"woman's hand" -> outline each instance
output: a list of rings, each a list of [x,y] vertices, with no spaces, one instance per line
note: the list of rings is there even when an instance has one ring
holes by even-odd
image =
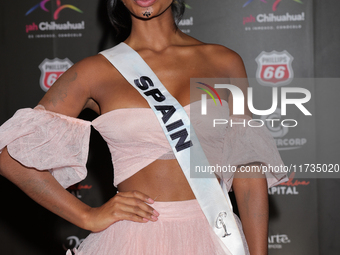
[[[47,209],[79,227],[96,232],[105,229],[115,222],[122,220],[131,220],[137,222],[157,221],[158,213],[146,203],[152,204],[154,201],[146,195],[138,191],[120,192],[102,206],[97,208],[92,208],[81,201],[64,189],[48,171],[39,171],[32,168],[27,168],[12,158],[8,153],[5,147],[0,156],[0,174],[15,184],[34,200]]]
[[[149,221],[157,221],[159,213],[147,204],[152,204],[155,202],[145,194],[138,191],[130,191],[128,192],[119,192],[105,204],[97,208],[90,208],[86,222],[85,228],[94,232],[98,232],[104,230],[112,224],[119,221],[123,220],[127,220],[136,222],[145,223]]]

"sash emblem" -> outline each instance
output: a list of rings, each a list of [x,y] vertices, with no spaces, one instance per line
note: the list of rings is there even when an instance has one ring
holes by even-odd
[[[224,230],[224,235],[222,236],[223,238],[227,236],[229,236],[232,234],[227,232],[227,228],[225,222],[225,220],[227,216],[227,212],[220,212],[217,217],[215,224],[216,228],[219,229],[223,228]]]

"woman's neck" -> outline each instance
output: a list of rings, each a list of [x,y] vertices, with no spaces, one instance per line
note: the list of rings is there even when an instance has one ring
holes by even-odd
[[[148,49],[156,51],[161,51],[172,45],[176,45],[180,44],[184,42],[183,33],[176,27],[174,19],[172,15],[171,8],[168,8],[165,12],[158,16],[148,20],[139,19],[133,16],[132,17],[132,26],[130,35],[125,42],[135,50]]]

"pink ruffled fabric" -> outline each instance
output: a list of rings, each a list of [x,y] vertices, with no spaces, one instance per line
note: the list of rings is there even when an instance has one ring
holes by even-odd
[[[45,110],[43,106],[39,106],[34,109],[21,109],[9,120],[0,127],[0,152],[6,145],[11,156],[27,167],[33,167],[39,170],[49,169],[55,178],[66,188],[84,179],[87,173],[86,164],[88,152],[90,129],[91,124],[97,129],[107,142],[110,149],[115,172],[114,184],[117,185],[157,159],[164,158],[173,158],[170,146],[154,114],[150,108],[134,108],[114,110],[99,117],[92,122],[70,117]],[[209,114],[209,119],[202,119],[199,104],[195,103],[184,107],[190,118],[202,146],[211,164],[239,166],[253,162],[260,162],[266,165],[276,166],[283,165],[273,138],[266,128],[251,127],[239,125],[211,127],[212,119],[222,116],[228,119],[229,113],[228,105],[225,101],[225,106]],[[287,181],[285,173],[279,172],[267,173],[268,187]],[[233,179],[233,173],[224,173],[220,175],[230,191]],[[234,121],[243,121],[243,119],[232,117]],[[211,99],[208,104],[213,104]]]
[[[11,156],[27,167],[33,167],[39,170],[49,170],[61,185],[65,188],[84,179],[87,173],[86,164],[88,153],[91,122],[81,120],[45,110],[41,105],[33,109],[24,109],[17,111],[15,115],[0,127],[0,153],[6,145]],[[180,201],[175,205],[171,202],[162,203],[158,202],[154,206],[162,215],[157,223],[150,222],[143,224],[124,221],[114,224],[106,230],[89,236],[77,251],[79,255],[98,254],[193,254],[197,255],[214,254],[225,254],[211,230],[201,211],[197,206],[192,204],[184,206]],[[242,165],[254,162],[260,162],[266,165],[278,166],[283,164],[272,137],[266,128],[242,127],[241,125],[229,126],[220,126],[217,130],[207,126],[197,118],[191,116],[204,150],[209,158],[221,165]],[[139,131],[143,126],[145,139],[155,146],[162,140],[164,151],[155,158],[151,157],[151,161],[155,160],[163,154],[169,152],[168,144],[164,135],[153,114],[151,109],[143,109],[143,119],[140,115],[134,116],[144,123],[133,124],[125,134],[120,121],[116,114],[114,123],[108,119],[98,118],[92,123],[101,133],[110,145],[118,142],[123,146],[126,139],[131,143],[124,144],[132,150],[119,160],[124,160],[118,169],[121,173],[128,167],[133,157],[143,160],[140,153],[144,153],[143,149],[135,151],[131,144],[141,137]],[[269,187],[285,181],[286,174],[281,172],[266,173]],[[233,174],[222,174],[221,177],[227,185],[227,190],[231,189]],[[135,114],[135,109],[128,109],[120,116],[121,120],[127,119],[126,114]],[[229,112],[227,107],[221,109],[222,114],[228,118]],[[139,167],[129,171],[129,176],[139,171]],[[243,121],[243,119],[231,117],[235,121]],[[117,113],[111,111],[105,118]],[[151,133],[147,126],[155,127]],[[149,162],[150,157],[144,160],[143,164]],[[117,129],[116,136],[112,133]],[[132,129],[137,130],[131,134]],[[159,135],[156,140],[155,134]],[[113,158],[118,156],[113,154]]]
[[[235,167],[255,162],[259,162],[267,166],[284,166],[274,140],[272,136],[266,127],[254,127],[248,126],[247,122],[252,119],[248,116],[229,116],[229,112],[228,103],[223,100],[223,106],[215,106],[212,100],[207,100],[208,109],[212,109],[207,115],[202,116],[201,111],[201,107],[199,103],[195,103],[191,104],[190,115],[190,119],[202,147],[211,166],[235,166]],[[281,171],[277,172],[267,172],[266,175],[268,188],[288,180],[286,173]],[[231,190],[234,174],[233,172],[215,172],[223,181],[226,185],[227,191]],[[230,121],[241,123],[245,122],[245,125],[237,124],[230,126]],[[219,124],[213,125],[215,119],[220,119]],[[257,124],[252,121],[251,125],[255,126]]]
[[[88,155],[90,131],[91,129],[91,122],[86,121],[47,111],[41,106],[37,106],[34,110],[29,108],[18,110],[13,117],[3,124],[0,128],[0,153],[7,145],[7,150],[12,157],[27,167],[33,167],[39,170],[49,170],[59,183],[66,188],[84,179],[87,175],[86,164]]]
[[[244,165],[255,162],[259,162],[263,165],[267,166],[284,166],[274,140],[272,136],[266,127],[251,127],[246,123],[251,119],[250,117],[240,118],[235,116],[231,116],[228,124],[225,137],[221,165],[226,165],[237,166]],[[288,180],[287,174],[282,171],[272,171],[265,173],[267,180],[268,188],[279,184]],[[226,184],[228,189],[230,191],[234,175],[229,173],[224,173],[220,176]],[[230,120],[234,122],[241,123],[245,121],[246,125],[245,126],[238,124],[230,126]],[[255,126],[255,123],[250,124]]]
[[[156,222],[138,223],[130,221],[120,221],[115,223],[105,230],[97,233],[91,233],[81,244],[78,250],[74,250],[76,255],[232,255],[215,234],[209,225],[196,199],[187,201],[165,202],[156,202],[151,206],[161,214]],[[246,254],[249,254],[248,248],[243,233],[241,224],[237,216],[235,216],[243,238]],[[72,254],[69,250],[67,254]]]

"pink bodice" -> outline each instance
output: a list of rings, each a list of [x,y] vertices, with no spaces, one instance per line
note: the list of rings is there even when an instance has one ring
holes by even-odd
[[[43,106],[38,106],[34,109],[22,109],[17,111],[15,115],[0,127],[0,150],[7,146],[10,155],[27,167],[33,167],[39,170],[49,170],[63,187],[67,187],[84,179],[87,173],[86,166],[91,125],[99,132],[107,143],[110,150],[114,169],[114,185],[116,186],[120,183],[148,165],[158,159],[173,159],[174,155],[153,111],[149,108],[128,108],[113,110],[102,115],[91,122],[70,117],[45,110]],[[223,117],[229,119],[228,103],[224,101],[224,107],[215,108],[214,112],[209,114],[209,119],[202,119],[199,112],[200,104],[196,102],[184,107],[190,118],[203,149],[211,165],[232,165],[236,166],[253,162],[260,162],[264,164],[279,165],[283,164],[276,148],[275,142],[266,128],[232,127],[225,125],[212,126],[211,119]],[[267,173],[268,187],[272,186],[285,180],[285,173]],[[234,176],[230,172],[219,176],[226,182],[229,190]],[[208,104],[213,104],[212,100],[208,100]]]
[[[114,167],[114,185],[116,186],[121,182],[128,178],[157,159],[173,159],[174,155],[170,146],[156,117],[151,108],[124,108],[108,112],[100,116],[92,122],[93,127],[99,132],[107,143],[111,154]],[[184,108],[189,115],[190,106],[188,105]]]

